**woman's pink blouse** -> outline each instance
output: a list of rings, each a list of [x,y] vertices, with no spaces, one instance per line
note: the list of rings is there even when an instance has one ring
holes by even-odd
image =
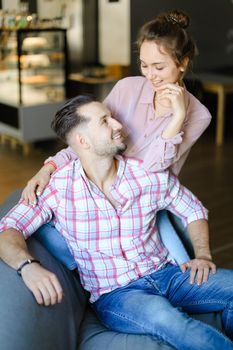
[[[154,91],[150,82],[143,77],[129,77],[118,81],[104,101],[104,103],[111,111],[113,116],[123,124],[127,135],[127,149],[125,153],[128,156],[137,158],[142,160],[145,168],[151,171],[160,171],[169,168],[174,174],[178,175],[185,161],[192,146],[198,139],[208,126],[211,120],[211,116],[207,108],[189,92],[185,89],[186,117],[181,132],[171,139],[163,139],[161,135],[169,122],[173,116],[172,111],[162,116],[157,117],[153,105]],[[48,158],[45,162],[52,161],[59,167],[70,160],[78,158],[72,149],[69,147],[59,152],[53,157]]]

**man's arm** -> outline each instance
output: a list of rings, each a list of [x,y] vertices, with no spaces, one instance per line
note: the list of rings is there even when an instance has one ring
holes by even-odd
[[[181,265],[182,272],[185,272],[187,268],[190,268],[190,283],[194,284],[195,280],[197,284],[200,285],[208,280],[210,269],[214,274],[216,271],[216,265],[212,261],[212,256],[210,251],[209,238],[209,228],[208,223],[205,219],[200,219],[190,223],[187,227],[193,246],[195,255],[195,259],[193,259]]]
[[[208,217],[207,211],[200,201],[186,187],[182,186],[177,178],[173,175],[168,173],[166,188],[166,194],[164,201],[167,205],[165,208],[181,218],[186,225],[192,242],[195,254],[195,258],[181,265],[181,269],[184,273],[188,267],[190,270],[190,283],[196,283],[199,285],[208,280],[210,269],[214,274],[216,271],[216,267],[212,260],[209,243],[209,231],[207,219]]]
[[[31,263],[24,266],[21,271],[21,275],[26,285],[30,290],[33,294],[38,304],[47,306],[62,302],[63,293],[62,288],[57,278],[54,274],[47,270],[37,263]],[[33,259],[33,257],[28,250],[25,240],[21,232],[14,229],[8,229],[0,234],[0,258],[10,266],[16,270],[28,259]]]

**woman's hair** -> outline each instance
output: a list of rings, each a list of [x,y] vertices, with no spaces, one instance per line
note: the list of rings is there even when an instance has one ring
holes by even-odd
[[[89,95],[79,95],[69,100],[59,109],[55,115],[54,119],[52,120],[51,127],[55,132],[57,136],[67,143],[67,139],[70,132],[76,127],[81,124],[89,121],[89,119],[79,113],[79,108],[82,106],[90,103],[96,101],[96,97]]]
[[[151,41],[156,43],[164,48],[166,52],[171,55],[178,66],[182,64],[184,59],[188,58],[189,62],[188,66],[192,65],[193,59],[198,52],[196,45],[193,39],[189,33],[187,29],[189,25],[190,21],[188,15],[181,11],[175,10],[171,11],[162,13],[152,20],[144,24],[141,28],[138,34],[137,42],[136,43],[139,52],[141,46],[144,41]]]

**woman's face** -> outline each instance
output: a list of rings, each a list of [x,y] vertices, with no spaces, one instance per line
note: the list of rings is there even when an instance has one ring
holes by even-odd
[[[178,66],[174,60],[171,55],[166,52],[161,45],[156,44],[155,42],[149,41],[144,41],[141,46],[140,51],[140,66],[142,74],[147,79],[151,82],[155,90],[155,91],[160,87],[167,83],[175,83],[179,81],[184,71],[185,66]]]

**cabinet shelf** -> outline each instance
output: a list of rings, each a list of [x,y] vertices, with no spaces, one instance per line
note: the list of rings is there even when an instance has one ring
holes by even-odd
[[[54,114],[66,98],[67,88],[67,51],[66,30],[61,28],[28,28],[26,29],[0,29],[0,83],[5,87],[0,90],[0,134],[6,133],[17,138],[23,142],[31,142],[55,136],[51,129],[50,124]]]

